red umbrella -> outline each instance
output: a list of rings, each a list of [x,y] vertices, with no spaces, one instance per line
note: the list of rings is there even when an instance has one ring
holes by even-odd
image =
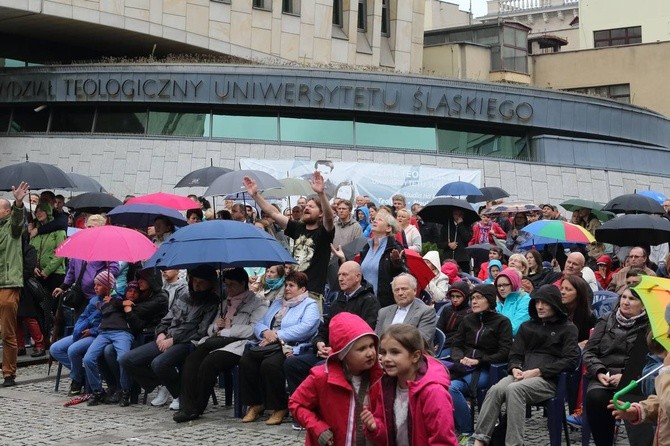
[[[153,255],[157,248],[146,236],[132,229],[109,225],[100,227],[88,228],[80,231],[68,238],[56,248],[55,254],[60,257],[74,258],[89,261],[120,261],[135,262],[145,260]]]
[[[421,255],[415,251],[408,249],[404,250],[407,265],[410,273],[417,279],[419,290],[419,294],[435,276],[435,275],[429,266],[425,262]]]
[[[128,200],[125,204],[153,204],[177,210],[185,210],[198,208],[200,203],[196,203],[189,198],[183,196],[160,192],[159,193],[155,193],[132,198]]]

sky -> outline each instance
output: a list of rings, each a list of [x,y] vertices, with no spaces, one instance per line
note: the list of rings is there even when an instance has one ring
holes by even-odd
[[[446,0],[451,3],[455,3],[459,4],[459,9],[466,11],[468,11],[470,7],[470,3],[472,3],[472,10],[474,17],[477,17],[485,15],[487,11],[486,0]]]

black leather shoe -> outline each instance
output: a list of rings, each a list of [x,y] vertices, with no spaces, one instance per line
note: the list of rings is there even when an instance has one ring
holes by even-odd
[[[11,387],[16,385],[15,378],[14,374],[9,376],[7,376],[4,378],[3,387]]]
[[[102,404],[103,404],[105,396],[104,390],[99,392],[94,392],[91,397],[88,401],[87,405],[90,406],[96,406]]]
[[[128,391],[123,391],[120,393],[119,406],[122,407],[126,407],[130,405],[130,392]]]
[[[200,416],[196,414],[192,414],[182,411],[177,411],[173,416],[173,420],[178,423],[181,423],[191,421],[196,419]]]
[[[46,353],[44,349],[34,349],[30,356],[34,358],[46,356]]]
[[[27,354],[27,352],[25,348],[23,349],[21,349],[17,350],[17,356],[26,356]]]

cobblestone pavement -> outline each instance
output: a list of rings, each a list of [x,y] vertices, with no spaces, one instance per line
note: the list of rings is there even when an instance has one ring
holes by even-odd
[[[161,408],[133,404],[127,408],[103,405],[89,408],[85,403],[70,407],[63,407],[63,403],[68,400],[69,379],[64,373],[59,392],[54,392],[56,366],[52,367],[51,375],[47,377],[47,364],[40,364],[19,369],[16,388],[0,388],[0,420],[4,420],[0,441],[2,445],[125,445],[148,445],[165,446],[191,444],[199,445],[242,446],[261,446],[265,445],[284,446],[304,444],[304,432],[292,431],[290,421],[278,426],[267,426],[262,422],[243,424],[233,416],[232,408],[210,405],[202,418],[191,423],[177,424],[172,421],[172,413],[166,406]],[[547,446],[549,442],[544,418],[541,410],[534,409],[527,425],[527,446]],[[571,433],[571,445],[581,445],[579,430]],[[617,446],[629,446],[624,431],[617,441]],[[220,403],[224,400],[223,390],[217,389]]]

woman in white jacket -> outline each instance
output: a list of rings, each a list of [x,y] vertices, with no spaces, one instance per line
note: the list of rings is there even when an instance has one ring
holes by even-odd
[[[436,251],[428,251],[423,257],[424,261],[436,275],[428,284],[424,290],[431,296],[433,303],[442,302],[446,299],[446,295],[449,288],[449,279],[440,269],[440,262],[439,253]]]

